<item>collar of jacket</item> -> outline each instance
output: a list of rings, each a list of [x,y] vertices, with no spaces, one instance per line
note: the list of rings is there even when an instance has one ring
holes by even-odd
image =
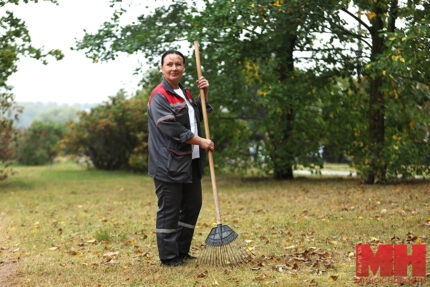
[[[163,77],[162,84],[165,90],[170,93],[176,95],[173,88],[170,85],[167,80]],[[193,102],[193,99],[191,98],[187,88],[185,87],[180,83],[179,84],[179,88],[183,90],[185,95],[189,98],[189,100]]]

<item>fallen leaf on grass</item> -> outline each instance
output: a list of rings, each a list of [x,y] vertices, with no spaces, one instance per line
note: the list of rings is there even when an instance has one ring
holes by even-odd
[[[298,264],[296,263],[292,264],[290,266],[291,269],[298,269]]]
[[[120,263],[116,260],[111,258],[107,258],[109,259],[104,263],[109,264],[118,264]]]
[[[416,243],[421,244],[422,242],[422,241],[421,237],[417,237],[414,241]]]
[[[266,279],[267,279],[267,275],[266,274],[262,274],[261,276],[254,277],[256,278],[254,280],[258,281],[262,281]]]
[[[396,236],[393,236],[391,239],[392,242],[395,243],[399,243],[400,242],[400,238]]]
[[[203,278],[207,277],[208,271],[204,271],[204,272],[198,274],[197,277],[198,278]]]
[[[379,239],[375,237],[371,237],[371,241],[377,243],[381,241]]]
[[[272,269],[278,272],[282,272],[288,267],[285,265],[275,265],[277,266],[272,266]]]
[[[48,250],[53,251],[57,250],[59,248],[55,246],[56,247],[52,247],[48,248]]]
[[[419,237],[415,235],[410,232],[407,233],[407,238],[406,240],[408,244],[417,243],[421,243],[422,241],[421,237]]]
[[[329,275],[328,281],[335,281],[339,278],[338,277],[337,275],[331,275],[330,277]]]
[[[84,254],[79,252],[80,251],[76,250],[71,249],[73,250],[69,251],[69,255],[70,254],[75,257],[80,257],[84,256]]]
[[[87,243],[96,243],[97,241],[97,239],[93,238],[91,238],[87,240]]]
[[[104,254],[103,253],[103,257],[113,257],[118,255],[120,253],[117,251],[115,252],[108,252]]]

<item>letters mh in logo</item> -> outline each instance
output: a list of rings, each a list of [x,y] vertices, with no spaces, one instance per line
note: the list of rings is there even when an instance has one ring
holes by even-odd
[[[408,265],[412,265],[412,277],[426,277],[426,247],[424,244],[416,245],[412,245],[412,254],[408,256],[407,245],[379,245],[378,249],[374,255],[371,248],[367,243],[362,245],[356,245],[356,276],[361,277],[365,277],[369,276],[369,266],[375,276],[379,268],[380,270],[380,276],[385,277],[406,277],[407,273]]]

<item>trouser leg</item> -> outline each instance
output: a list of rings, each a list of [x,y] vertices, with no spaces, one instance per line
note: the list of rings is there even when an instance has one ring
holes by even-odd
[[[198,160],[193,160],[193,182],[188,184],[189,183],[183,184],[183,195],[179,218],[178,227],[178,235],[177,239],[179,254],[185,255],[189,253],[190,248],[195,226],[198,218],[202,203],[202,199],[201,178],[199,170]]]
[[[172,183],[162,182],[154,179],[154,182],[158,199],[158,206],[156,222],[156,233],[159,256],[161,260],[168,260],[179,256],[177,238],[178,233],[177,233],[179,217],[182,200],[182,184],[178,183]]]

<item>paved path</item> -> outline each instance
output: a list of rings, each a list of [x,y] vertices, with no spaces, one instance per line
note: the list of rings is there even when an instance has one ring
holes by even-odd
[[[322,172],[321,170],[321,175],[325,175],[342,176],[357,176],[357,174],[356,172],[344,171],[327,171],[323,170]],[[312,172],[308,170],[294,170],[293,173],[295,175],[320,175],[315,173],[310,173]]]

